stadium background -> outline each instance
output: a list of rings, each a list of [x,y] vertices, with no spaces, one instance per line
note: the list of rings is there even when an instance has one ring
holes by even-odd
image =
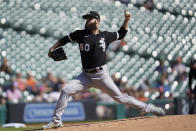
[[[0,82],[0,123],[3,124],[7,122],[24,122],[23,115],[24,111],[20,116],[20,121],[14,114],[24,109],[27,103],[47,103],[55,102],[58,98],[60,90],[65,83],[81,72],[81,63],[78,45],[75,43],[66,45],[65,50],[68,56],[68,60],[59,62],[55,62],[47,57],[48,49],[60,38],[77,29],[83,29],[85,21],[80,17],[84,14],[91,10],[95,10],[99,12],[101,16],[101,30],[113,31],[117,31],[122,24],[123,20],[123,10],[128,9],[132,17],[129,27],[129,31],[124,40],[113,43],[109,48],[107,55],[107,64],[113,79],[122,91],[137,98],[142,101],[154,103],[166,109],[167,114],[188,114],[187,98],[188,90],[188,77],[190,58],[196,59],[196,2],[193,0],[154,0],[153,3],[142,0],[124,0],[120,1],[110,0],[34,0],[0,0],[0,59],[1,63]],[[141,115],[136,110],[120,105],[114,103],[112,99],[102,92],[93,88],[88,91],[74,96],[70,99],[73,103],[76,101],[88,106],[91,103],[94,116],[84,114],[92,117],[85,120],[92,120],[119,119],[129,117],[133,117]],[[85,105],[83,109],[89,109]]]

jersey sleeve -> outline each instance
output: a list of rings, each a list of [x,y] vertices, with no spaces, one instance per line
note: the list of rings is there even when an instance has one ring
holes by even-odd
[[[57,41],[63,45],[67,44],[68,42],[72,42],[77,41],[78,37],[79,39],[79,33],[80,35],[79,30],[77,30],[73,32],[68,35],[67,35]]]
[[[107,32],[106,39],[108,40],[108,44],[116,40],[120,40],[124,38],[127,33],[127,29],[126,31],[123,26],[116,32]]]
[[[77,30],[73,32],[68,35],[68,39],[69,38],[71,42],[77,41],[78,40],[81,33],[80,34],[80,30]]]
[[[106,36],[107,44],[109,44],[118,39],[119,35],[118,32],[106,32],[107,35]]]

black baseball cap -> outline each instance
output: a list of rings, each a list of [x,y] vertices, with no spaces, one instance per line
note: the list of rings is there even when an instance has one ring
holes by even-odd
[[[88,15],[89,16],[100,20],[100,15],[95,11],[91,11],[89,12],[85,15],[82,16],[82,18],[86,19]]]

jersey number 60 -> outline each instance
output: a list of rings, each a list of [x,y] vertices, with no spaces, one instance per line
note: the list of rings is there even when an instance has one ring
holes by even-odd
[[[89,47],[90,47],[88,43],[85,44],[81,43],[80,44],[80,49],[81,51],[86,50],[84,51],[89,51]]]

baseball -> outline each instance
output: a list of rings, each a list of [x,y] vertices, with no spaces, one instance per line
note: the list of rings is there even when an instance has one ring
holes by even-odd
[[[127,14],[131,14],[127,11],[125,13]]]
[[[129,11],[125,11],[126,16],[127,15],[130,15]]]

